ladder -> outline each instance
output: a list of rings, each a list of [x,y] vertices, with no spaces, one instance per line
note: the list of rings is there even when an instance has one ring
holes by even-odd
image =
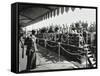
[[[94,55],[90,49],[88,44],[85,44],[84,47],[84,51],[86,51],[87,58],[88,64],[89,62],[90,67],[96,67],[96,57],[95,59]]]

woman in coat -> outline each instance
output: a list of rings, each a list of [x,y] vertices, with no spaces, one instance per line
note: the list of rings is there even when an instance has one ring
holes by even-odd
[[[36,45],[36,41],[35,32],[36,31],[32,30],[32,34],[25,39],[25,44],[27,47],[26,53],[27,57],[27,66],[26,68],[29,72],[30,70],[31,69],[35,69],[36,67],[36,51],[38,50]]]

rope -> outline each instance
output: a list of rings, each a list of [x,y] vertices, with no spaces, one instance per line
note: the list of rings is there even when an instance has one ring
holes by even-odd
[[[47,45],[51,47],[57,47],[59,45],[53,46],[51,45],[46,42]],[[38,39],[46,41],[44,40],[46,39],[41,38],[37,38]],[[50,42],[57,43],[54,41],[50,41]],[[47,41],[48,41],[50,40],[46,40]]]
[[[83,53],[71,53],[67,51],[61,46],[62,49],[66,52],[72,55],[77,55],[83,57],[82,55],[79,55]]]
[[[58,43],[55,41],[51,41],[49,42]],[[49,40],[48,39],[48,41],[49,41]]]
[[[46,44],[51,47],[57,47],[58,45],[53,46],[47,43]]]
[[[43,40],[46,41],[44,40],[48,41],[49,41],[49,40],[41,38],[36,38],[40,40]],[[58,43],[55,41],[51,41],[49,42]]]
[[[35,38],[41,40],[46,40],[43,38]]]
[[[79,47],[78,47],[74,45],[66,44],[64,43],[60,43],[66,46],[70,46],[73,47],[80,49],[84,49]]]
[[[44,40],[46,39],[41,38],[37,38],[37,39]],[[76,48],[77,48],[77,47],[73,45],[68,45]],[[69,44],[61,43],[62,44],[66,46]],[[58,43],[55,41],[51,41],[49,42]],[[48,39],[47,41],[49,41]],[[82,49],[81,47],[80,49]],[[52,46],[52,45],[51,44],[51,46]]]
[[[50,47],[57,47],[59,45],[54,46],[50,45],[51,44],[45,43]],[[87,52],[80,51],[78,52],[82,52],[77,54],[80,54],[85,53]],[[37,39],[44,40],[46,39],[41,38],[37,38]],[[76,48],[77,47],[73,45],[68,45],[71,46]],[[62,43],[62,44],[67,46],[68,44],[66,44]],[[55,41],[49,41],[51,42],[56,43]],[[46,40],[48,41],[50,40]],[[81,47],[80,49],[82,49]]]
[[[87,52],[81,51],[78,52],[85,53]]]

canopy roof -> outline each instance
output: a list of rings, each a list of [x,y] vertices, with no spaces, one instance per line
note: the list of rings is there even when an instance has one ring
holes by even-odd
[[[34,4],[31,5],[29,4],[25,5],[19,5],[20,9],[19,7],[19,24],[23,27],[27,26],[28,25],[33,24],[41,20],[42,17],[47,13],[57,8],[56,6],[52,6],[42,5],[36,4],[38,5]]]

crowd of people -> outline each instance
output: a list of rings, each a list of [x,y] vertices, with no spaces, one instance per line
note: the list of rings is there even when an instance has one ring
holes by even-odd
[[[83,22],[79,21],[80,22],[72,23],[71,25],[67,25],[66,23],[66,25],[62,24],[62,26],[60,25],[54,25],[56,26],[52,25],[48,27],[44,27],[38,30],[37,31],[37,37],[44,38],[48,40],[57,41],[66,42],[67,44],[68,41],[72,44],[76,43],[74,42],[78,43],[78,44],[74,44],[78,46],[80,40],[81,41],[80,44],[84,43],[91,44],[95,45],[96,33],[95,34],[96,30],[96,24],[95,23],[91,23],[90,26],[87,22]]]
[[[28,70],[36,68],[36,52],[38,51],[36,43],[36,38],[42,38],[53,41],[60,42],[68,44],[77,46],[78,48],[80,43],[83,47],[83,44],[87,42],[88,44],[90,39],[91,40],[90,43],[91,44],[95,45],[96,41],[96,33],[95,35],[96,29],[96,24],[94,23],[89,26],[87,22],[83,22],[79,21],[80,22],[72,23],[70,26],[66,24],[67,25],[62,24],[62,26],[58,25],[51,25],[48,27],[44,27],[40,29],[36,30],[28,31],[28,32],[21,30],[20,31],[19,38],[21,42],[22,40],[21,41],[22,37],[24,41],[22,44],[22,45],[27,47],[26,53],[27,59],[27,65],[26,70]],[[93,36],[93,38],[91,34],[95,34]]]

